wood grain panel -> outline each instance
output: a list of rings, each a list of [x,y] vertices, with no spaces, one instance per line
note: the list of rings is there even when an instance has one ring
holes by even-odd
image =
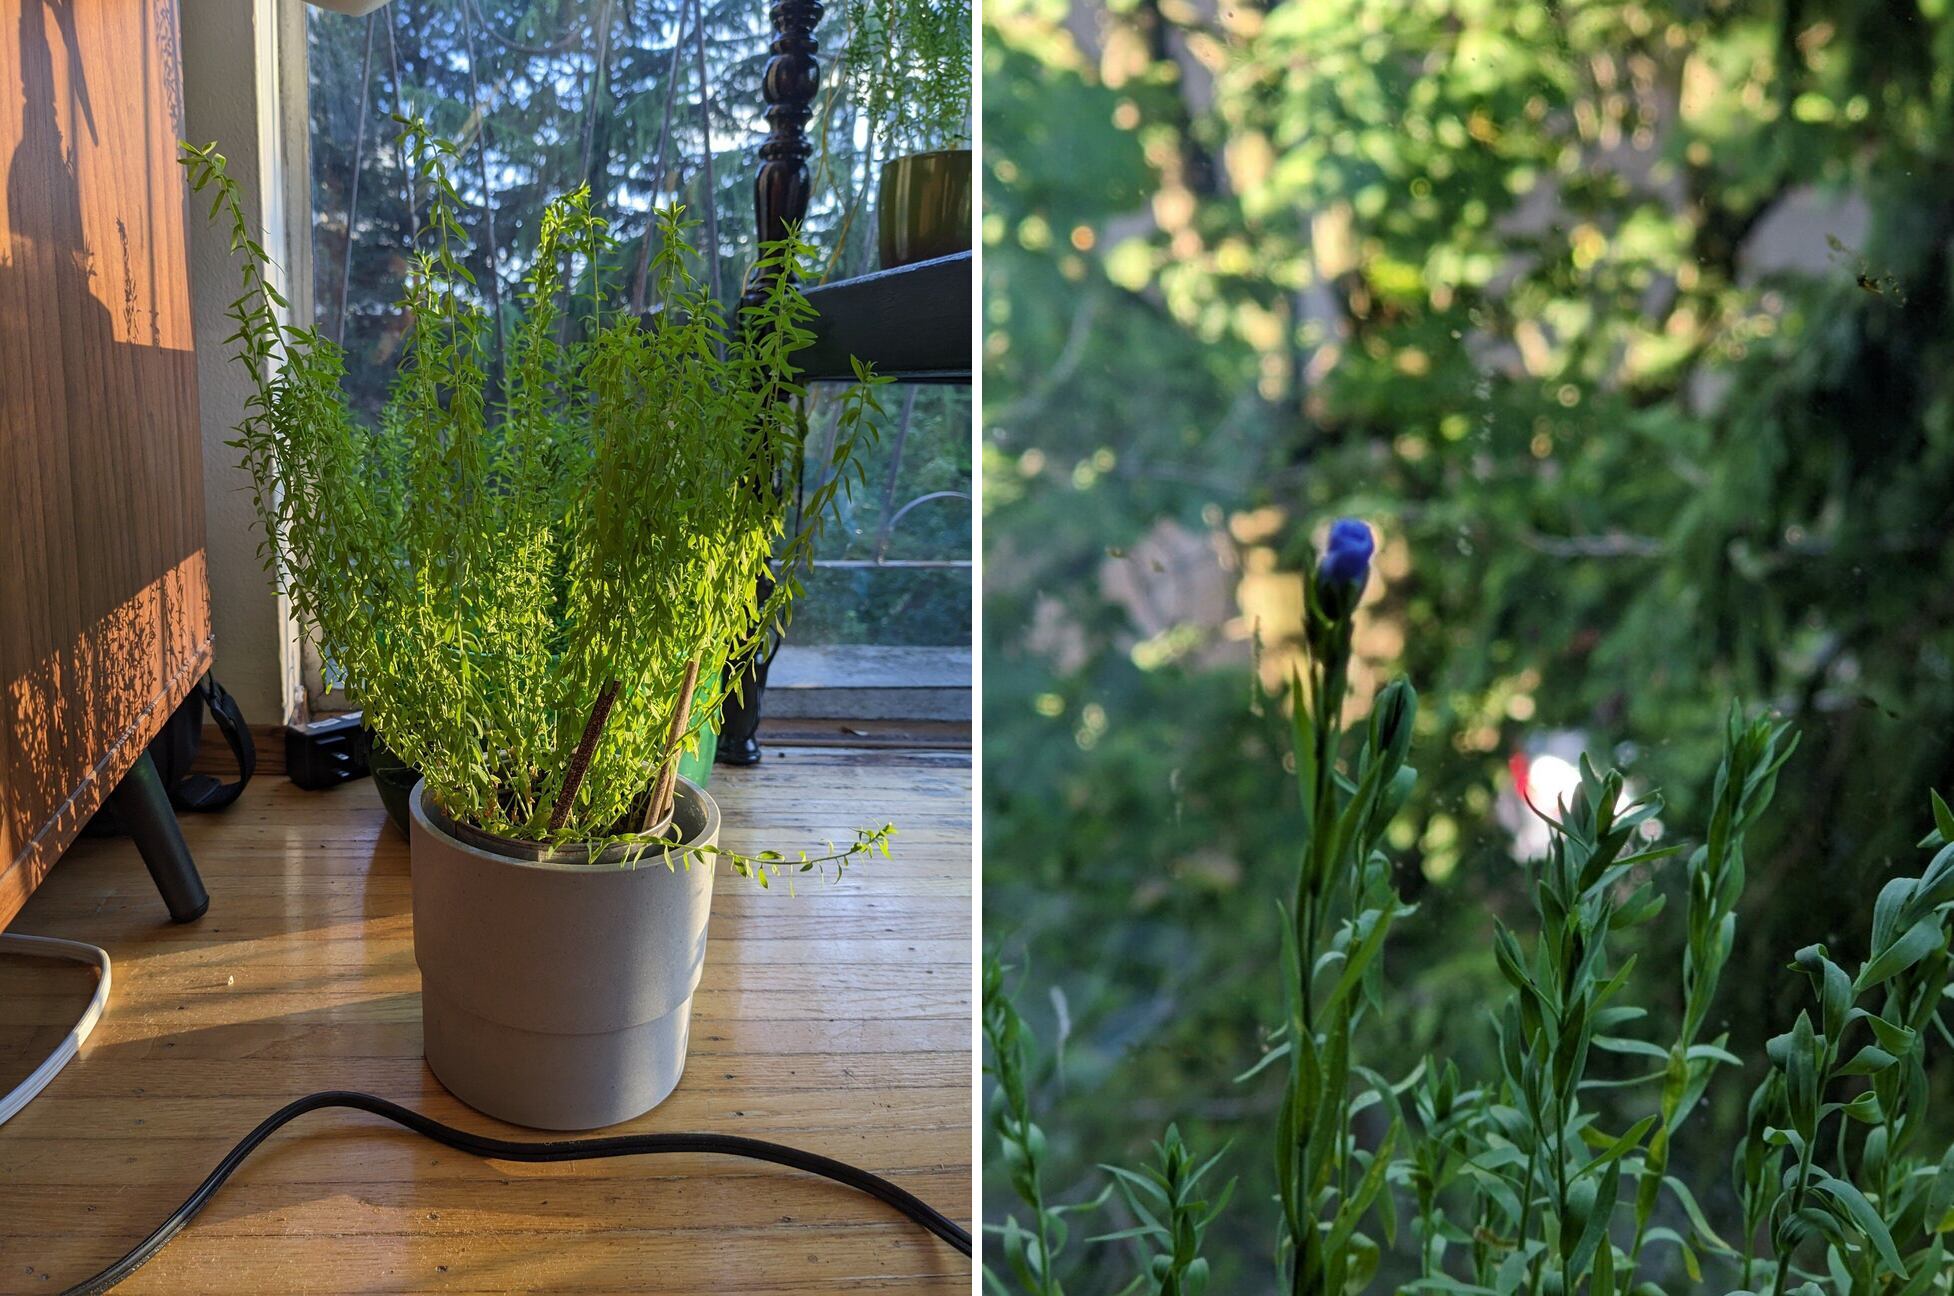
[[[247,1128],[293,1096],[332,1086],[367,1089],[461,1126],[516,1137],[543,1137],[484,1118],[450,1098],[422,1063],[406,844],[386,826],[368,780],[317,794],[263,779],[228,813],[184,822],[214,899],[208,916],[192,927],[165,924],[127,842],[83,841],[24,908],[21,929],[101,942],[114,958],[114,995],[83,1056],[0,1134],[0,1293],[59,1290],[116,1257],[168,1211]],[[764,891],[721,872],[685,1078],[664,1105],[620,1130],[713,1130],[771,1137],[877,1170],[967,1223],[971,1215],[971,877],[969,757],[939,752],[798,748],[714,777],[728,845],[749,850],[847,839],[858,822],[895,820],[894,858],[853,869],[839,884]],[[316,1113],[271,1140],[197,1222],[125,1287],[130,1293],[401,1292],[969,1293],[970,1263],[874,1201],[808,1176],[735,1161],[688,1157],[544,1165],[484,1164],[357,1113]],[[0,956],[0,1088],[22,1076],[85,1003],[93,980],[87,970]]]
[[[4,925],[207,666],[211,647],[203,542],[201,447],[186,277],[184,188],[174,158],[182,117],[175,0],[0,0],[0,155],[6,158],[5,200],[0,209],[0,799],[0,923]]]

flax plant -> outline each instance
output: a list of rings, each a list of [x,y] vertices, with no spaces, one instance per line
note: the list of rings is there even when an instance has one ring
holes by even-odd
[[[1721,1067],[1738,1065],[1722,1038],[1700,1040],[1733,939],[1745,872],[1743,838],[1770,804],[1779,771],[1796,746],[1785,725],[1731,716],[1707,836],[1683,866],[1688,901],[1679,1034],[1666,1048],[1629,1033],[1646,1011],[1626,1002],[1635,959],[1612,965],[1609,940],[1662,912],[1653,866],[1677,850],[1636,844],[1661,805],[1653,793],[1630,799],[1620,773],[1599,773],[1584,758],[1578,789],[1548,817],[1553,833],[1532,885],[1537,930],[1530,957],[1511,931],[1496,929],[1494,955],[1514,994],[1494,1024],[1502,1065],[1497,1086],[1461,1093],[1448,1066],[1441,1084],[1420,1087],[1414,1151],[1391,1176],[1415,1192],[1424,1242],[1417,1291],[1648,1296],[1666,1291],[1644,1276],[1646,1244],[1673,1246],[1695,1290],[1730,1290],[1732,1296],[1917,1296],[1954,1291],[1947,1234],[1954,1230],[1954,1154],[1926,1139],[1928,1038],[1951,1042],[1945,1018],[1954,953],[1954,814],[1934,795],[1935,830],[1922,845],[1938,851],[1922,876],[1890,881],[1877,898],[1872,949],[1851,977],[1818,944],[1799,951],[1791,966],[1809,977],[1818,1006],[1767,1046],[1772,1069],[1751,1097],[1746,1135],[1732,1159],[1745,1233],[1735,1246],[1712,1229],[1691,1187],[1667,1172],[1670,1143]],[[1602,1128],[1592,1094],[1653,1089],[1653,1108],[1618,1135]],[[1597,1051],[1660,1062],[1656,1071],[1603,1080],[1590,1066]],[[1466,1196],[1470,1229],[1450,1224],[1434,1199],[1448,1191]],[[1665,1192],[1688,1225],[1685,1231],[1652,1222]],[[1742,1288],[1706,1287],[1713,1265],[1731,1270]],[[1447,1269],[1448,1247],[1464,1249],[1466,1277]],[[1762,1232],[1770,1254],[1755,1256],[1753,1240]]]
[[[1732,946],[1744,874],[1743,840],[1771,800],[1778,772],[1795,747],[1786,726],[1765,719],[1743,722],[1733,711],[1714,788],[1709,833],[1683,865],[1687,905],[1678,1036],[1665,1046],[1633,1034],[1647,1009],[1628,1002],[1636,960],[1612,961],[1610,940],[1654,920],[1666,908],[1656,864],[1681,854],[1681,847],[1652,845],[1662,801],[1653,792],[1631,797],[1624,776],[1580,761],[1580,782],[1563,804],[1537,812],[1550,826],[1548,853],[1529,867],[1536,927],[1531,952],[1504,924],[1494,927],[1494,960],[1513,993],[1493,1021],[1501,1069],[1496,1081],[1465,1092],[1448,1064],[1443,1083],[1420,1090],[1413,1154],[1393,1177],[1413,1187],[1420,1217],[1420,1291],[1626,1294],[1654,1290],[1638,1276],[1649,1242],[1675,1247],[1687,1272],[1701,1280],[1700,1252],[1735,1253],[1709,1226],[1690,1187],[1667,1172],[1671,1140],[1701,1099],[1717,1066],[1737,1063],[1722,1038],[1700,1041],[1718,980]],[[1618,1134],[1604,1129],[1592,1096],[1614,1090],[1613,1110],[1634,1106],[1632,1094],[1654,1089],[1653,1106]],[[1658,1067],[1615,1079],[1595,1074],[1598,1053],[1654,1061]],[[1689,1236],[1653,1222],[1665,1190],[1691,1226]],[[1441,1197],[1464,1198],[1460,1223],[1448,1217]],[[1455,1247],[1464,1261],[1447,1268]]]
[[[1624,990],[1634,959],[1611,971],[1608,934],[1648,922],[1663,906],[1644,865],[1675,853],[1675,847],[1636,849],[1662,804],[1654,794],[1628,801],[1620,773],[1599,774],[1583,756],[1579,786],[1552,827],[1548,856],[1538,863],[1533,892],[1538,928],[1531,959],[1513,933],[1497,925],[1494,950],[1499,969],[1516,991],[1495,1023],[1503,1080],[1499,1100],[1487,1107],[1487,1143],[1500,1156],[1503,1204],[1518,1203],[1510,1247],[1492,1271],[1505,1291],[1524,1273],[1526,1290],[1574,1292],[1590,1267],[1596,1268],[1595,1291],[1614,1290],[1609,1226],[1622,1178],[1621,1162],[1656,1125],[1656,1115],[1645,1116],[1620,1136],[1602,1135],[1581,1100],[1593,1049],[1639,1051],[1605,1033],[1640,1016],[1641,1010],[1615,1002]]]
[[[1385,1181],[1402,1122],[1389,1088],[1353,1064],[1352,1040],[1367,1010],[1380,1002],[1383,946],[1393,923],[1412,911],[1398,899],[1377,842],[1415,783],[1415,771],[1405,764],[1415,719],[1416,695],[1402,679],[1389,685],[1375,698],[1366,731],[1346,767],[1341,762],[1352,621],[1367,578],[1374,541],[1365,523],[1346,518],[1333,525],[1324,557],[1307,576],[1305,594],[1307,666],[1296,673],[1292,690],[1296,761],[1302,808],[1292,903],[1281,911],[1281,952],[1287,1013],[1279,1055],[1288,1059],[1288,1074],[1273,1139],[1281,1212],[1277,1252],[1295,1296],[1363,1289],[1377,1268],[1381,1246],[1361,1228],[1365,1216],[1380,1202],[1386,1244],[1395,1242],[1395,1215]],[[1358,1080],[1391,1109],[1391,1121],[1377,1148],[1360,1149],[1351,1129]]]
[[[648,325],[620,305],[606,276],[615,241],[582,188],[548,205],[498,384],[491,383],[493,325],[463,262],[462,200],[450,180],[457,152],[418,122],[403,122],[402,145],[428,201],[400,304],[412,328],[380,426],[357,423],[341,394],[342,352],[316,329],[279,323],[280,298],[216,146],[182,149],[191,184],[229,225],[244,277],[231,343],[256,386],[236,441],[252,480],[265,558],[331,659],[348,674],[369,724],[399,757],[423,772],[428,796],[457,820],[500,836],[550,843],[658,840],[670,821],[678,761],[723,702],[720,662],[786,622],[823,519],[858,463],[877,381],[863,367],[842,399],[832,462],[797,534],[787,534],[775,466],[799,461],[803,431],[792,355],[809,340],[810,307],[794,280],[809,250],[795,235],[762,249],[759,300],[730,321],[693,273],[682,208],[660,212],[661,249],[651,271],[664,311]],[[838,862],[887,842],[887,826],[799,866]],[[782,859],[725,855],[764,883]],[[763,602],[755,586],[773,558],[782,576]]]
[[[1738,1159],[1738,1186],[1753,1217],[1767,1221],[1771,1257],[1753,1266],[1746,1253],[1745,1278],[1774,1295],[1917,1296],[1954,1290],[1948,1235],[1954,1232],[1954,1148],[1932,1146],[1925,1138],[1930,1094],[1924,1054],[1931,1035],[1954,1046],[1945,1018],[1954,950],[1954,815],[1936,793],[1932,803],[1936,827],[1921,845],[1936,852],[1921,876],[1888,881],[1876,899],[1870,949],[1852,975],[1819,943],[1798,951],[1792,966],[1809,978],[1817,1017],[1801,1009],[1791,1029],[1768,1042],[1772,1072],[1752,1097],[1755,1148]]]
[[[1153,1144],[1154,1162],[1137,1171],[1110,1164],[1100,1166],[1112,1178],[1129,1213],[1139,1221],[1134,1227],[1093,1238],[1093,1242],[1144,1241],[1149,1254],[1124,1292],[1146,1291],[1151,1296],[1203,1296],[1209,1285],[1210,1264],[1201,1253],[1206,1229],[1225,1208],[1235,1185],[1231,1179],[1212,1202],[1202,1195],[1201,1183],[1226,1154],[1226,1149],[1200,1162],[1181,1136],[1177,1126],[1169,1125],[1162,1139]]]
[[[1853,974],[1820,944],[1798,951],[1791,966],[1809,980],[1815,1004],[1767,1046],[1769,1070],[1750,1098],[1745,1136],[1731,1158],[1743,1232],[1733,1243],[1713,1229],[1694,1189],[1671,1172],[1671,1150],[1720,1073],[1743,1063],[1709,1027],[1735,940],[1747,874],[1746,839],[1770,808],[1779,774],[1798,746],[1787,724],[1731,710],[1702,840],[1687,852],[1660,822],[1661,797],[1582,757],[1578,784],[1561,803],[1533,809],[1549,826],[1547,851],[1524,868],[1532,931],[1494,924],[1492,956],[1511,994],[1491,1017],[1498,1072],[1474,1077],[1428,1058],[1394,1084],[1361,1060],[1364,1021],[1391,1001],[1381,961],[1390,929],[1413,912],[1397,898],[1379,842],[1416,778],[1406,763],[1416,702],[1402,680],[1381,690],[1355,743],[1343,730],[1352,618],[1366,582],[1374,540],[1363,523],[1341,519],[1305,582],[1307,664],[1292,686],[1296,770],[1302,790],[1291,901],[1279,907],[1286,1016],[1278,1045],[1238,1080],[1286,1062],[1283,1098],[1270,1132],[1279,1182],[1277,1261],[1291,1296],[1351,1296],[1372,1286],[1397,1235],[1398,1193],[1409,1197],[1416,1275],[1396,1290],[1483,1296],[1662,1296],[1685,1289],[1653,1257],[1673,1258],[1695,1291],[1757,1296],[1954,1296],[1954,1152],[1931,1138],[1928,1050],[1954,1045],[1954,812],[1935,794],[1927,869],[1886,883],[1874,902],[1871,946]],[[996,1121],[1016,1187],[1040,1223],[1038,1236],[1007,1220],[1005,1246],[1029,1292],[1058,1296],[1052,1212],[1044,1195],[1044,1136],[1030,1120],[1019,1022],[995,975],[986,979],[986,1022],[1000,1084]],[[1212,1215],[1191,1190],[1193,1165],[1171,1129],[1150,1172],[1107,1168],[1142,1224],[1108,1238],[1151,1242],[1129,1290],[1198,1291],[1207,1265],[1193,1263]],[[1658,919],[1679,890],[1684,947],[1677,978],[1639,976],[1635,956],[1617,958],[1624,937]],[[1676,999],[1672,1038],[1647,1039],[1647,994]]]
[[[1005,987],[1006,969],[993,957],[987,957],[983,969],[982,1027],[989,1060],[985,1069],[995,1082],[990,1101],[989,1124],[1003,1156],[1010,1188],[1030,1214],[1023,1224],[1014,1213],[986,1229],[1000,1238],[1005,1264],[1002,1271],[986,1262],[983,1270],[986,1290],[996,1296],[1008,1294],[1007,1273],[1029,1296],[1064,1296],[1057,1265],[1071,1237],[1070,1216],[1091,1211],[1105,1200],[1105,1193],[1090,1201],[1065,1205],[1052,1201],[1046,1182],[1047,1146],[1045,1133],[1032,1116],[1031,1095],[1035,1042]]]
[[[1745,724],[1734,707],[1726,724],[1724,754],[1715,778],[1706,839],[1689,855],[1685,869],[1687,938],[1682,965],[1682,1010],[1679,1034],[1665,1053],[1645,1042],[1624,1037],[1610,1042],[1615,1051],[1651,1057],[1661,1062],[1658,1116],[1641,1156],[1625,1272],[1632,1279],[1649,1240],[1675,1245],[1688,1271],[1701,1272],[1690,1241],[1671,1230],[1650,1228],[1661,1193],[1666,1186],[1699,1219],[1701,1213],[1687,1187],[1666,1173],[1673,1139],[1690,1114],[1697,1109],[1717,1066],[1740,1064],[1726,1049],[1727,1035],[1699,1043],[1723,969],[1734,945],[1738,905],[1746,879],[1744,843],[1774,796],[1778,772],[1798,747],[1788,725],[1761,718]]]

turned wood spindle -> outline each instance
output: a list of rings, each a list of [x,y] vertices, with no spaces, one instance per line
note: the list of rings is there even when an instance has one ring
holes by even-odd
[[[784,238],[788,227],[804,220],[810,200],[811,180],[807,164],[813,148],[806,131],[820,85],[821,71],[815,30],[825,10],[821,0],[778,0],[769,11],[775,35],[762,82],[769,132],[760,147],[754,191],[758,238],[763,243]],[[764,274],[757,267],[748,279],[741,303],[751,304],[763,298],[767,287]]]
[[[769,132],[761,145],[754,191],[757,235],[761,243],[779,240],[806,216],[812,182],[807,165],[813,147],[806,130],[821,81],[815,30],[825,10],[819,0],[778,0],[769,11],[775,35],[762,82]],[[726,701],[723,708],[718,760],[722,764],[749,765],[761,759],[757,736],[769,658],[764,648],[725,665]],[[741,299],[742,309],[763,301],[771,285],[771,271],[757,265],[748,273]],[[762,575],[755,596],[762,605],[772,592],[773,580]],[[759,472],[777,485],[782,464],[761,465]]]

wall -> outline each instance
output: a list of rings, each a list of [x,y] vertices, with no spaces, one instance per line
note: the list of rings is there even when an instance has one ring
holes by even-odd
[[[255,726],[302,718],[299,646],[289,607],[261,565],[249,477],[238,467],[236,452],[225,444],[242,418],[250,382],[229,360],[227,306],[238,290],[239,276],[223,229],[205,219],[209,208],[192,204],[189,234],[191,296],[202,412],[209,570],[217,675]],[[283,0],[195,0],[181,5],[186,138],[201,143],[217,140],[243,190],[247,210],[259,214],[265,234],[261,241],[287,270],[280,286],[302,320],[311,317],[307,191],[303,5]]]

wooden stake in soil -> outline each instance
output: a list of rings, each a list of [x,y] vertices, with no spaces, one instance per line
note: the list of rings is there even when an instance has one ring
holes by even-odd
[[[688,663],[677,705],[668,734],[665,760],[648,806],[647,815],[650,824],[663,824],[673,812],[679,759],[679,745],[689,726],[689,717],[700,671],[700,659],[696,656]]]
[[[618,681],[610,680],[602,689],[584,729],[565,776],[565,780],[553,807],[548,827],[552,833],[559,831],[567,820],[577,791],[587,772],[592,755],[616,700],[620,687]]]

